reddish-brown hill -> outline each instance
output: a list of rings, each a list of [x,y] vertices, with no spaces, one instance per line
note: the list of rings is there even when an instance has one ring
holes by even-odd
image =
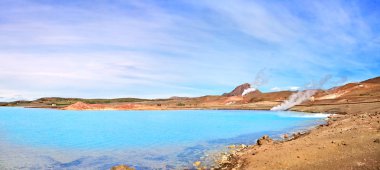
[[[380,84],[380,76],[378,77],[377,77],[363,81],[361,82],[364,83],[375,83]]]
[[[243,83],[245,84],[242,84],[236,87],[235,89],[228,93],[224,93],[222,96],[230,97],[233,96],[241,96],[245,89],[247,89],[251,87],[252,86],[248,83]]]
[[[67,110],[84,110],[91,109],[91,106],[88,104],[81,102],[77,102],[75,103],[70,105],[62,109]]]

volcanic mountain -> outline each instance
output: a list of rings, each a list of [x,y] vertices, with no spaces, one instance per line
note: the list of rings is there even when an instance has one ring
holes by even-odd
[[[241,96],[243,94],[244,90],[251,88],[251,85],[249,83],[245,83],[243,84],[242,84],[238,86],[230,92],[229,93],[225,93],[221,96],[231,97],[232,96]]]

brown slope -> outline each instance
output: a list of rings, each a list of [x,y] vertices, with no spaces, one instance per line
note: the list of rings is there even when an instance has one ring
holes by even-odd
[[[380,99],[380,78],[378,77],[376,78],[371,79],[358,83],[349,83],[345,85],[333,88],[317,94],[316,96],[316,100],[322,100],[340,102],[344,102],[342,101],[349,102],[356,102]]]
[[[86,110],[91,109],[91,106],[88,104],[81,102],[77,102],[75,103],[63,108],[63,110]]]
[[[373,78],[360,82],[363,83],[371,83],[380,84],[380,76],[378,77]]]
[[[292,91],[280,91],[278,92],[261,93],[256,93],[248,94],[246,95],[249,100],[249,102],[268,101],[283,101],[287,99],[292,93],[295,93]]]
[[[357,83],[349,83],[345,85],[333,88],[325,91],[321,91],[316,94],[314,101],[307,101],[299,105],[290,109],[292,110],[310,112],[318,112],[341,113],[361,113],[364,111],[371,112],[380,110],[380,87],[379,78],[375,78]]]
[[[246,83],[242,84],[236,87],[235,89],[228,93],[224,93],[222,96],[230,97],[231,96],[241,96],[245,89],[247,89],[251,87],[249,83]]]

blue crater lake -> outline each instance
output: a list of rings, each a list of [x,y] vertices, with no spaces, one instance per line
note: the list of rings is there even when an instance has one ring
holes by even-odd
[[[0,107],[0,169],[106,169],[119,164],[126,164],[139,169],[182,169],[191,166],[192,162],[232,144],[250,144],[255,143],[256,139],[266,134],[277,137],[283,134],[304,130],[323,123],[327,115],[293,112],[287,112],[235,110],[203,110],[159,111],[67,111],[47,109]]]

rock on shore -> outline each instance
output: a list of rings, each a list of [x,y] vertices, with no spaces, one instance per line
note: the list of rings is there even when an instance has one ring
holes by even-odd
[[[112,170],[136,170],[133,168],[131,168],[126,165],[117,165],[119,166],[115,166],[110,169]]]
[[[238,169],[247,170],[258,169],[263,170],[268,169],[289,169],[293,170],[314,169],[380,169],[380,111],[369,113],[350,113],[346,115],[336,115],[330,123],[316,128],[305,134],[297,134],[290,140],[277,142],[273,142],[268,136],[264,136],[258,140],[256,145],[250,146],[239,153],[232,154],[228,156],[230,162],[224,166],[219,167],[218,169]]]

